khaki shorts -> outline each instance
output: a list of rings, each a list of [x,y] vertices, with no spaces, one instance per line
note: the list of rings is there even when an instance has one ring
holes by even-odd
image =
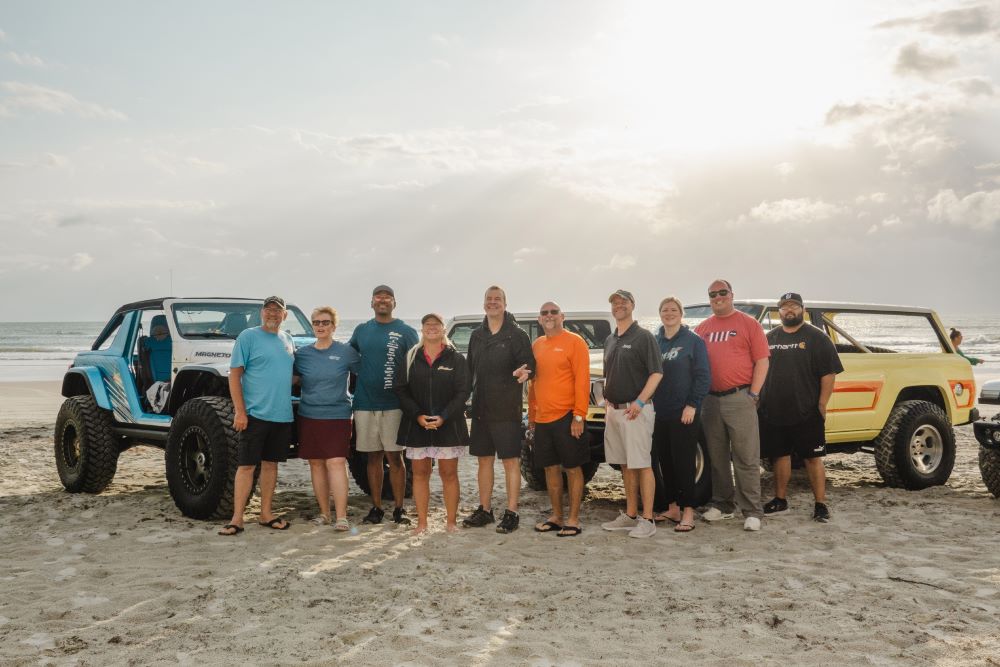
[[[354,411],[354,426],[356,434],[356,450],[360,452],[373,452],[386,451],[393,452],[405,450],[405,447],[397,444],[397,438],[402,416],[401,409],[380,411]]]
[[[624,465],[631,469],[651,468],[652,435],[655,421],[654,409],[651,403],[647,403],[635,420],[628,420],[625,415],[627,411],[606,406],[604,440],[606,463]]]

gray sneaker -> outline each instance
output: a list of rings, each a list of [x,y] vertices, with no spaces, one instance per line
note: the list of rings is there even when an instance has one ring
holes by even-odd
[[[637,524],[638,517],[634,518],[629,517],[625,512],[620,511],[619,515],[613,521],[602,523],[602,529],[610,531],[627,530],[631,531]]]
[[[628,534],[629,537],[638,538],[647,538],[653,536],[656,532],[656,527],[654,522],[641,517],[637,517],[637,522],[635,526]]]

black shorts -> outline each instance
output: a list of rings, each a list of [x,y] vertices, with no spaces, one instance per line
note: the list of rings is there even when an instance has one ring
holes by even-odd
[[[589,439],[586,432],[579,438],[574,438],[570,430],[573,419],[573,414],[571,410],[567,415],[557,421],[546,423],[536,423],[534,434],[534,459],[536,464],[545,467],[560,465],[564,468],[575,468],[589,462],[590,458],[589,447]]]
[[[822,457],[826,455],[825,438],[825,420],[817,410],[815,416],[797,424],[787,425],[775,424],[761,418],[759,424],[761,455],[765,458],[777,458],[794,454],[802,459]]]
[[[292,423],[274,422],[266,421],[248,415],[248,424],[246,429],[239,433],[238,454],[237,466],[255,466],[262,461],[275,462],[283,462],[287,460],[292,434]]]
[[[476,418],[472,418],[469,453],[475,456],[494,456],[501,459],[520,458],[522,431],[520,422],[512,421],[487,421]]]

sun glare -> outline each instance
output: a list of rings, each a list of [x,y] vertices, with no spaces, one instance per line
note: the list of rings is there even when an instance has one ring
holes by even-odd
[[[837,102],[873,84],[873,73],[860,66],[864,44],[844,40],[843,34],[863,35],[863,20],[847,11],[800,2],[736,3],[624,3],[624,14],[614,18],[596,38],[601,46],[594,50],[582,84],[611,121],[636,148],[685,152],[725,149],[735,151],[770,146],[803,135],[821,124],[826,111]]]

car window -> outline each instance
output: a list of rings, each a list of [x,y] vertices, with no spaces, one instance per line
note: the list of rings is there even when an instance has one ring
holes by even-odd
[[[595,319],[573,319],[567,318],[564,322],[564,328],[582,337],[591,350],[603,350],[604,342],[611,332],[611,325],[607,320]],[[481,325],[481,321],[455,323],[448,335],[454,346],[463,353],[467,353],[469,340],[473,331]],[[543,334],[537,321],[519,321],[518,324],[528,335],[532,342]]]
[[[929,316],[925,314],[886,313],[826,312],[823,317],[832,321],[835,326],[825,328],[840,352],[861,352],[849,339],[850,337],[874,353],[931,353],[944,351],[943,345]]]
[[[173,305],[173,316],[178,332],[183,338],[192,339],[219,338],[234,339],[245,329],[260,325],[260,303],[181,303]],[[280,328],[291,336],[313,337],[311,325],[303,313],[297,308],[293,306],[288,308],[288,316],[282,324]]]

